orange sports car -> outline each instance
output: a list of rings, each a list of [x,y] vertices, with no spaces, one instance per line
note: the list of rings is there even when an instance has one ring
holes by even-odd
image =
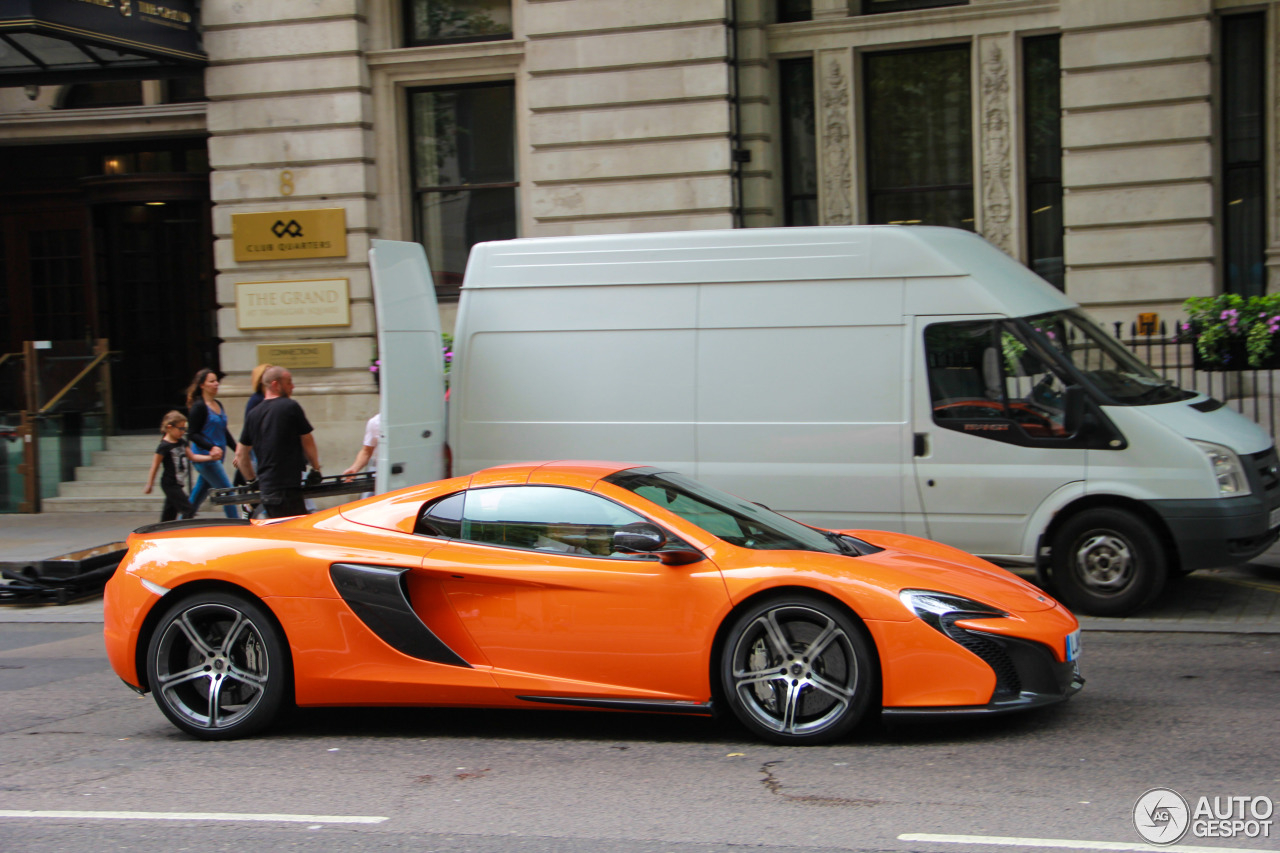
[[[132,534],[127,555],[105,589],[105,639],[112,667],[132,688],[152,692],[162,712],[179,728],[201,739],[233,738],[262,730],[286,706],[390,705],[582,708],[706,715],[727,707],[748,729],[771,741],[801,745],[840,739],[868,714],[990,714],[1037,707],[1066,699],[1080,689],[1078,622],[1060,603],[1010,573],[954,548],[904,534],[812,528],[673,472],[606,463],[559,462],[505,466],[402,490],[302,517],[263,521],[204,519],[153,524]]]

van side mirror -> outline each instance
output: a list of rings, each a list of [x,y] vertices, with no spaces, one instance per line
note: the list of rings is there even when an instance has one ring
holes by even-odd
[[[1080,385],[1070,385],[1065,389],[1064,408],[1064,421],[1063,425],[1066,433],[1073,436],[1079,434],[1084,422],[1085,400],[1085,391]]]
[[[668,565],[683,565],[703,560],[702,552],[689,548],[661,550],[668,544],[668,539],[664,531],[656,525],[646,522],[635,522],[616,529],[612,538],[612,551],[623,553],[652,554],[662,563]]]

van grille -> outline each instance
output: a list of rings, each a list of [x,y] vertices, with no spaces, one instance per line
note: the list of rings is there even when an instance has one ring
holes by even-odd
[[[1274,445],[1267,450],[1248,456],[1256,473],[1256,482],[1260,483],[1263,489],[1269,493],[1280,487],[1280,462]]]

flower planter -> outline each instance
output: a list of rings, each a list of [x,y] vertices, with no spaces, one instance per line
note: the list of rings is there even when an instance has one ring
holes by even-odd
[[[1256,365],[1251,365],[1245,341],[1241,339],[1229,339],[1221,343],[1217,348],[1214,358],[1208,359],[1201,354],[1198,346],[1193,346],[1193,365],[1195,370],[1211,372],[1233,372],[1256,370],[1270,370],[1280,368],[1280,347],[1273,346],[1273,352],[1264,358]]]

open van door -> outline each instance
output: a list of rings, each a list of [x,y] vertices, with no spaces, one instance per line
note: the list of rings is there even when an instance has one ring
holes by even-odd
[[[423,247],[416,243],[374,240],[369,251],[378,335],[381,431],[376,454],[376,491],[381,493],[446,477],[445,390],[440,321],[429,264]]]

